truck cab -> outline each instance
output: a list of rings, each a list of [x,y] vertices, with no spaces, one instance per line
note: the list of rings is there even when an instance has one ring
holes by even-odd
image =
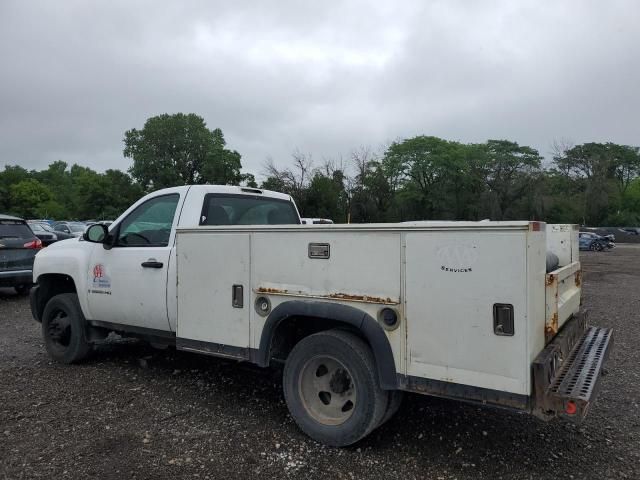
[[[121,324],[164,332],[175,331],[177,316],[176,287],[176,232],[178,227],[194,227],[208,225],[300,223],[298,210],[290,196],[262,190],[227,186],[196,185],[170,188],[151,193],[132,205],[108,228],[109,244],[99,244],[81,240],[53,245],[38,261],[39,270],[33,276],[43,288],[54,290],[71,281],[78,293],[78,299],[86,318],[108,324]],[[44,306],[39,304],[38,309],[42,310]],[[65,278],[59,278],[63,271]]]

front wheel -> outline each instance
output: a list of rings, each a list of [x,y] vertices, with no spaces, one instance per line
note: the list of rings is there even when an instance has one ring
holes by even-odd
[[[602,245],[598,242],[593,242],[590,246],[590,250],[593,251],[600,251],[603,249]]]
[[[52,297],[46,304],[42,317],[42,332],[46,350],[53,359],[61,363],[68,364],[78,362],[87,356],[91,348],[85,336],[86,322],[78,301],[77,295],[72,293],[64,293]]]
[[[315,440],[326,445],[340,447],[350,445],[367,435],[381,423],[388,406],[388,395],[378,385],[375,360],[369,346],[354,334],[340,330],[329,330],[306,337],[295,346],[286,361],[283,380],[284,396],[291,415],[303,432]]]

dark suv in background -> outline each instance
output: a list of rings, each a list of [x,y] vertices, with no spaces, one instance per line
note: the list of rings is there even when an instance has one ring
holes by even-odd
[[[14,287],[19,294],[27,293],[32,285],[32,271],[35,255],[42,247],[42,241],[38,239],[25,221],[19,218],[0,214],[0,287]]]

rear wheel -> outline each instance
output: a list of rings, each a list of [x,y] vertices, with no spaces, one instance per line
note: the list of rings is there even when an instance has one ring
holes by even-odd
[[[46,349],[49,355],[56,361],[67,364],[78,362],[87,356],[91,348],[86,339],[85,331],[86,325],[76,294],[70,293],[64,293],[52,297],[46,304],[42,317],[42,331]]]
[[[386,411],[388,403],[387,392],[383,391],[378,384],[375,361],[369,346],[361,339],[352,333],[340,330],[330,330],[312,335],[303,339],[294,347],[286,361],[283,380],[284,395],[290,412],[297,424],[308,436],[321,443],[332,446],[345,446],[353,444],[368,434],[379,425]]]

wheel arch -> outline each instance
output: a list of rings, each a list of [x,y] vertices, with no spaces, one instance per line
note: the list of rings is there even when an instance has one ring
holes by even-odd
[[[32,289],[30,293],[30,304],[33,318],[37,321],[41,322],[44,309],[49,299],[56,295],[63,293],[77,293],[77,287],[74,279],[70,275],[57,273],[46,273],[40,275],[37,279],[37,283]]]
[[[322,323],[324,327],[317,330],[320,331],[342,326],[347,327],[359,333],[369,345],[374,355],[380,386],[386,390],[393,390],[398,388],[394,356],[388,339],[384,330],[373,317],[361,310],[347,305],[318,301],[306,301],[295,300],[282,303],[275,307],[267,318],[261,334],[256,364],[264,367],[268,366],[272,357],[274,341],[282,332],[281,326],[285,325],[288,319],[304,317],[316,319]]]

